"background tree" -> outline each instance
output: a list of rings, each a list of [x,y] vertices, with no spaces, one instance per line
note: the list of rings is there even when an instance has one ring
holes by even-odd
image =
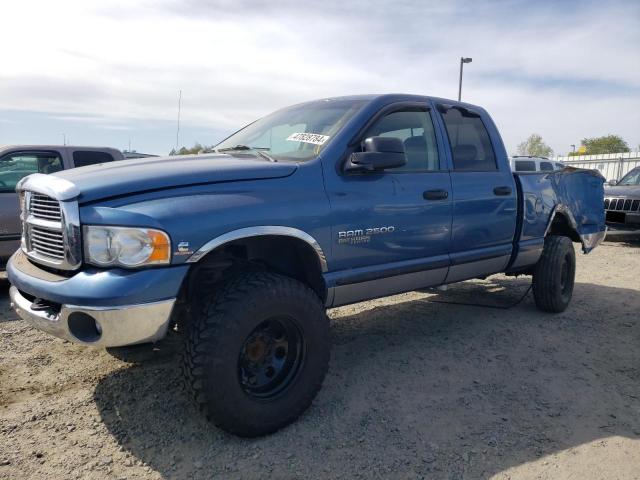
[[[196,154],[205,149],[205,147],[198,142],[196,142],[192,147],[188,148],[183,146],[178,150],[175,149],[175,148],[171,150],[169,154],[170,156],[177,155],[181,155]]]
[[[630,150],[629,146],[623,138],[617,135],[610,134],[605,136],[581,139],[581,145],[585,147],[586,151],[583,155],[589,155],[613,153],[622,153],[629,152]],[[581,153],[573,152],[568,155],[573,156],[579,155]]]
[[[545,157],[549,157],[553,155],[553,151],[552,148],[545,144],[541,136],[537,134],[533,134],[528,137],[528,139],[518,145],[517,150],[518,155],[536,156]]]

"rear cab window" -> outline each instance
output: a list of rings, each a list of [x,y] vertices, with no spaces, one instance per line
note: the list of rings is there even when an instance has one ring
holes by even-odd
[[[444,121],[452,153],[454,170],[467,171],[497,171],[496,156],[487,130],[479,115],[464,108],[439,108]]]
[[[62,160],[60,156],[57,152],[28,152],[15,152],[7,154],[0,159],[0,193],[15,192],[16,184],[23,178],[28,175],[35,173],[49,174],[63,170]]]
[[[80,167],[97,164],[110,162],[114,161],[114,157],[110,154],[106,152],[96,151],[81,150],[73,151],[73,161],[75,167]]]

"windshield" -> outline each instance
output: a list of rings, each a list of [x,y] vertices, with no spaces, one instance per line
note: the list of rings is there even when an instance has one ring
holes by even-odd
[[[232,135],[214,147],[215,151],[224,153],[246,155],[247,151],[253,150],[274,161],[284,160],[299,161],[306,161],[316,157],[343,126],[366,102],[365,100],[325,100],[283,109],[258,120]]]
[[[618,184],[619,185],[640,185],[640,168],[633,170],[623,177]]]

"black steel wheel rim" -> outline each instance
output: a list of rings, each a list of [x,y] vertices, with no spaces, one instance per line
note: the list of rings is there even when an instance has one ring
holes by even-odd
[[[238,379],[243,389],[249,396],[266,400],[274,398],[286,390],[295,380],[303,364],[305,355],[305,345],[303,335],[296,321],[289,317],[274,317],[261,322],[246,338],[240,350],[238,364]]]

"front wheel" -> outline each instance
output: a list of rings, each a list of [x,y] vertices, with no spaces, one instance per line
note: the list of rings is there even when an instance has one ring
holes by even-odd
[[[536,305],[542,311],[557,313],[564,311],[571,301],[575,278],[575,252],[572,242],[568,237],[560,236],[550,236],[545,239],[542,255],[535,267],[533,278],[533,292]]]
[[[296,280],[266,271],[249,270],[234,275],[214,292],[202,292],[203,298],[198,302],[201,306],[187,329],[184,367],[187,385],[200,410],[217,426],[239,436],[252,437],[271,433],[293,422],[311,403],[320,388],[328,368],[330,339],[328,319],[321,301],[311,289]]]

